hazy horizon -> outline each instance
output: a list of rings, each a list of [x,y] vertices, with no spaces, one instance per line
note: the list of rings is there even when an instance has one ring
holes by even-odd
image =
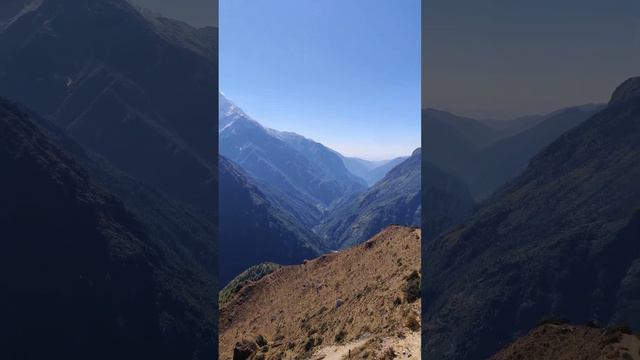
[[[388,159],[407,155],[420,146],[421,129],[420,68],[420,1],[413,0],[400,3],[388,0],[356,0],[347,2],[332,0],[320,2],[309,0],[276,0],[264,3],[247,0],[223,0],[220,5],[220,89],[236,104],[262,124],[278,130],[294,132],[319,142],[345,155],[368,159]]]
[[[468,0],[431,0],[426,2],[424,10],[423,66],[425,70],[423,81],[423,106],[451,112],[461,116],[502,119],[534,114],[544,114],[561,108],[592,103],[606,103],[615,87],[628,78],[640,74],[640,0],[621,0],[614,3],[595,0],[569,0],[561,1],[543,0],[534,2],[498,0],[487,2]]]
[[[277,131],[282,132],[291,132],[309,139],[322,144],[346,157],[354,158],[358,158],[364,160],[373,162],[390,161],[400,157],[409,157],[420,145],[407,154],[390,157],[374,158],[360,156],[356,154],[345,153],[345,152],[340,150],[335,147],[318,140],[311,135],[297,132],[287,129],[276,128],[268,125],[261,121],[257,118],[245,110],[241,105],[237,103],[232,99],[227,96],[223,90],[218,91],[224,96],[231,102],[236,106],[241,109],[252,119],[256,121],[266,128]]]

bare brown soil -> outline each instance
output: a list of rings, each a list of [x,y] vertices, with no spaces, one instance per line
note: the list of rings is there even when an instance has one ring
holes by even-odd
[[[322,256],[299,265],[284,267],[265,277],[244,287],[220,311],[220,359],[232,359],[235,345],[243,340],[254,342],[258,336],[264,337],[267,343],[246,359],[275,359],[348,358],[350,350],[353,356],[366,344],[377,344],[361,351],[368,351],[369,359],[384,358],[382,354],[390,352],[389,347],[398,347],[393,351],[399,355],[409,352],[408,348],[414,348],[411,358],[418,359],[420,323],[420,299],[408,301],[406,288],[409,275],[415,271],[420,272],[420,253],[421,229],[397,226],[391,226],[363,244],[340,252]]]

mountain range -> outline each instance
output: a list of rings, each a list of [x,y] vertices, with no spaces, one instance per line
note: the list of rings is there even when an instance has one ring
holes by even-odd
[[[249,267],[265,262],[284,264],[294,264],[332,250],[355,245],[368,239],[391,224],[420,225],[420,150],[412,157],[376,162],[347,157],[315,141],[295,133],[280,131],[264,127],[219,92],[220,175],[221,215],[220,272],[223,285]],[[352,169],[358,166],[370,181],[381,174],[384,178],[369,189],[367,180],[361,178]],[[362,203],[362,197],[366,197],[367,209]],[[365,227],[363,231],[356,230],[357,226]],[[246,219],[254,220],[248,225]]]
[[[423,357],[443,359],[477,359],[489,357],[547,317],[565,317],[576,323],[594,322],[605,325],[624,323],[640,329],[638,286],[640,258],[640,147],[640,78],[631,78],[615,90],[608,104],[586,120],[561,135],[532,158],[526,170],[481,203],[466,223],[425,243],[423,263],[430,264],[424,268],[424,338]]]
[[[349,172],[338,154],[322,145],[298,135],[266,128],[250,117],[221,94],[219,95],[221,107],[219,127],[220,154],[237,163],[258,182],[267,183],[320,209],[329,209],[342,199],[366,189],[366,183]]]
[[[217,28],[196,29],[184,23],[143,12],[124,0],[14,0],[0,3],[0,90],[2,114],[3,201],[0,205],[0,216],[3,225],[3,284],[9,295],[3,298],[3,358],[138,359],[208,358],[217,355],[216,296],[217,261],[215,236],[217,220],[217,176],[215,116],[217,102],[212,84],[217,83]]]
[[[383,161],[371,161],[353,157],[347,157],[340,155],[346,168],[353,174],[366,181],[369,186],[375,185],[378,181],[382,180],[387,173],[396,166],[407,159],[409,158],[405,156]]]
[[[507,182],[523,172],[533,156],[565,132],[580,124],[602,108],[602,105],[586,105],[557,110],[547,115],[526,116],[510,120],[497,120],[475,119],[457,116],[450,113],[433,109],[425,109],[422,114],[425,132],[424,145],[427,161],[446,171],[455,175],[465,183],[476,202],[485,199]]]
[[[29,108],[55,124],[85,148],[103,157],[117,168],[155,187],[170,196],[211,212],[215,198],[215,151],[217,144],[215,125],[216,107],[215,92],[211,84],[217,84],[217,44],[210,42],[212,35],[217,36],[216,29],[196,29],[180,22],[143,13],[124,0],[87,0],[80,5],[74,0],[39,0],[26,2],[28,6],[8,22],[0,32],[0,94]]]

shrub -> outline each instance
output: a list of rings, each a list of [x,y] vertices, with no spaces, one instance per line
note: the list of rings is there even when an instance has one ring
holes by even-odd
[[[417,318],[413,316],[411,316],[407,319],[406,323],[406,327],[410,329],[411,331],[416,332],[420,330],[421,329],[421,325]]]
[[[256,338],[255,342],[259,347],[263,347],[267,345],[268,343],[266,339],[262,335],[258,335]]]
[[[393,348],[389,348],[385,350],[382,357],[385,360],[391,360],[395,358],[397,356]]]
[[[411,274],[406,277],[406,283],[404,289],[406,301],[409,303],[412,303],[421,298],[421,283],[420,274],[414,270]]]
[[[313,348],[315,345],[315,339],[313,338],[308,338],[304,346],[305,351],[308,352],[313,349]]]
[[[341,330],[336,334],[334,339],[336,343],[341,343],[345,338],[347,334],[344,330]]]

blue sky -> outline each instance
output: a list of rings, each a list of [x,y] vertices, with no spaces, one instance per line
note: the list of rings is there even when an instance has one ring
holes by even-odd
[[[373,159],[380,159],[409,154],[420,145],[420,115],[421,101],[420,0],[220,0],[220,90],[250,115],[263,124],[278,130],[293,131],[329,146],[347,155]]]

